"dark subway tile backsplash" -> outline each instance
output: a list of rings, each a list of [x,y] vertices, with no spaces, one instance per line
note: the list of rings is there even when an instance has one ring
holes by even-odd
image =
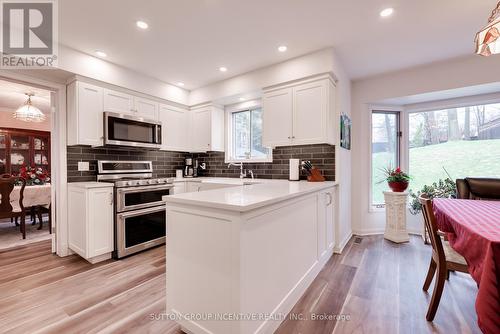
[[[184,165],[184,159],[187,153],[164,151],[126,148],[94,148],[86,146],[67,146],[68,182],[91,181],[95,181],[97,173],[97,160],[119,160],[123,161],[128,160],[142,160],[153,161],[153,177],[174,177],[176,169],[182,169]],[[89,161],[90,169],[88,172],[78,172],[78,161]]]
[[[239,177],[239,167],[233,166],[229,168],[225,162],[225,153],[219,152],[197,153],[193,154],[181,152],[176,152],[125,148],[94,148],[86,146],[67,146],[68,182],[95,181],[97,173],[97,160],[153,160],[154,177],[174,177],[176,169],[182,169],[184,165],[184,159],[191,156],[207,164],[207,171],[200,171],[200,176],[221,177]],[[335,147],[327,144],[308,145],[279,147],[273,150],[273,163],[252,163],[244,164],[245,169],[252,170],[256,178],[281,179],[288,179],[289,171],[289,158],[297,158],[303,160],[310,160],[313,165],[321,170],[327,180],[335,180]],[[89,161],[90,167],[89,172],[78,172],[78,161]],[[301,179],[306,179],[305,174],[301,173]]]
[[[326,144],[317,144],[313,145],[307,145],[279,147],[273,149],[273,163],[245,163],[244,168],[248,170],[252,170],[255,178],[280,179],[288,179],[289,175],[289,159],[294,158],[305,160],[310,160],[313,165],[321,171],[327,180],[335,181],[335,146]],[[233,177],[238,178],[240,173],[239,167],[235,166],[228,167],[228,165],[225,161],[225,152],[210,152],[202,153],[192,154],[193,158],[198,159],[200,163],[207,162],[207,171],[200,171],[200,176],[221,177]],[[301,179],[306,179],[306,175],[301,173]]]

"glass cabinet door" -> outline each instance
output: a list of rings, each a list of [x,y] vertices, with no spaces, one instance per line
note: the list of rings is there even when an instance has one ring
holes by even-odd
[[[34,157],[34,161],[33,161],[36,166],[43,166],[46,168],[49,164],[49,147],[48,138],[40,137],[36,137],[36,135],[33,139]]]
[[[30,165],[30,137],[22,135],[11,135],[10,140],[10,157],[11,173],[16,174],[20,171],[19,170],[23,164]]]

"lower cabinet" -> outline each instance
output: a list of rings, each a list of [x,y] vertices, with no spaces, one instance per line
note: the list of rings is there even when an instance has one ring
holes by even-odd
[[[174,181],[173,194],[174,195],[184,193],[186,192],[186,182],[184,181],[176,181],[175,183]]]
[[[111,258],[114,247],[114,222],[113,217],[114,213],[113,198],[113,185],[104,183],[94,182],[77,182],[75,183],[68,183],[68,216],[69,248],[91,263],[96,263]]]
[[[334,246],[335,237],[334,206],[334,188],[330,188],[325,190],[318,193],[318,258],[324,257]]]

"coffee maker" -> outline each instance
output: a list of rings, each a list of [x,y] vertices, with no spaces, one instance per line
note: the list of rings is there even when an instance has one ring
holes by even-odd
[[[189,178],[197,177],[198,171],[198,161],[196,160],[195,159],[193,164],[193,158],[186,158],[185,161],[184,173],[184,177]]]

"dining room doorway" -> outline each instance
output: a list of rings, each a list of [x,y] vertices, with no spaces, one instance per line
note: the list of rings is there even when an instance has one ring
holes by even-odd
[[[0,251],[39,242],[55,240],[54,236],[55,230],[52,217],[52,188],[53,170],[51,162],[51,138],[54,123],[52,119],[53,111],[51,100],[53,94],[50,90],[19,82],[0,79],[0,175],[5,179],[9,176],[14,177],[15,184],[9,196],[12,209],[10,215],[7,209],[0,213]],[[25,216],[24,226],[19,215],[20,211],[24,212]]]

